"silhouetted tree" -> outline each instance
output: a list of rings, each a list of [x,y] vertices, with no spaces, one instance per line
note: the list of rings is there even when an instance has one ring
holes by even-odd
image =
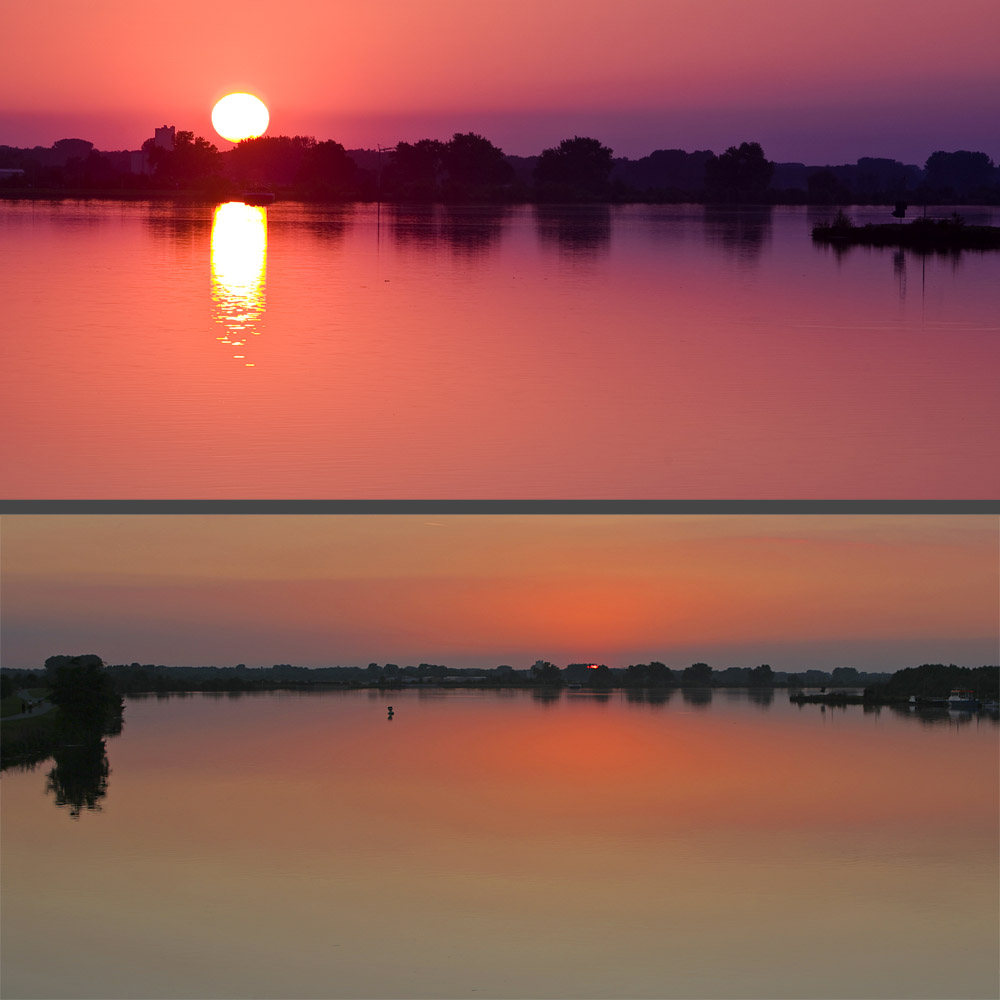
[[[810,174],[807,180],[809,203],[816,204],[849,204],[852,200],[852,192],[847,186],[841,182],[831,170],[823,169]]]
[[[70,187],[85,188],[113,187],[119,182],[121,175],[116,171],[107,157],[92,149],[86,156],[70,158],[63,169],[63,184]]]
[[[540,156],[533,172],[538,198],[542,200],[588,201],[605,199],[609,192],[609,178],[613,163],[613,151],[595,139],[577,136],[572,139],[565,139],[556,147],[544,150]]]
[[[342,144],[331,140],[317,143],[305,149],[300,162],[298,178],[303,193],[311,197],[342,200],[353,197],[357,193],[358,169],[355,163],[348,155]]]
[[[613,683],[612,675],[609,667],[605,664],[601,664],[594,669],[590,671],[591,677],[591,684],[596,688],[604,690],[611,688]]]
[[[954,665],[925,664],[917,667],[898,671],[884,684],[875,688],[882,694],[903,697],[914,695],[926,697],[947,697],[952,689],[970,689],[980,698],[996,700],[1000,694],[1000,666],[984,666],[976,668],[967,668]]]
[[[628,666],[626,673],[625,682],[628,687],[641,688],[645,687],[648,682],[648,664],[633,664]]]
[[[98,735],[114,727],[116,719],[120,721],[123,705],[122,700],[101,659],[94,654],[78,656],[55,656],[47,659],[45,665],[51,689],[50,700],[60,708],[61,724],[81,729],[92,730]]]
[[[711,686],[713,670],[707,663],[700,662],[692,665],[683,671],[683,683],[687,686]]]
[[[838,667],[833,670],[831,676],[831,683],[836,686],[857,686],[859,683],[859,671],[855,668]]]
[[[985,190],[996,184],[994,165],[986,153],[960,150],[955,152],[936,151],[927,160],[925,166],[926,175],[925,184],[936,197],[953,197],[964,198],[980,190]]]
[[[94,144],[90,141],[78,138],[63,138],[54,142],[51,149],[60,155],[56,158],[57,162],[67,163],[71,158],[84,159],[94,148]]]
[[[708,197],[713,200],[733,203],[762,202],[774,171],[774,163],[766,159],[759,143],[744,142],[739,147],[731,146],[722,154],[707,161],[705,165],[705,184]]]
[[[690,153],[676,149],[656,150],[647,156],[636,160],[624,158],[614,160],[611,179],[615,185],[621,185],[625,192],[633,192],[655,200],[672,202],[689,201],[704,187],[704,163],[714,155],[709,151],[697,151]]]
[[[546,661],[537,661],[531,668],[531,677],[536,683],[547,686],[560,685],[563,683],[563,678],[562,673],[558,667],[550,662]]]
[[[195,137],[193,131],[176,131],[174,149],[166,149],[156,145],[152,138],[145,141],[142,148],[147,154],[155,177],[178,186],[199,186],[211,181],[220,175],[222,163],[217,147],[202,136]]]
[[[455,133],[450,141],[442,148],[441,164],[445,172],[444,195],[448,201],[496,201],[502,194],[504,186],[510,184],[513,178],[513,169],[504,157],[502,150],[480,135],[471,132],[466,134]]]
[[[753,669],[750,673],[750,685],[754,687],[760,687],[773,686],[774,682],[774,676],[772,668],[767,664],[763,664]]]
[[[442,170],[445,145],[438,140],[424,139],[412,144],[401,142],[392,151],[382,177],[382,184],[385,191],[399,200],[422,202],[434,201],[439,195],[439,181]]]
[[[661,662],[657,661],[653,661],[648,664],[647,671],[647,681],[650,686],[665,686],[671,682],[672,678],[672,671]]]
[[[855,194],[862,201],[878,203],[899,198],[907,193],[909,186],[909,171],[903,163],[889,158],[863,157],[858,159],[856,167]]]
[[[297,136],[278,135],[244,139],[236,145],[228,155],[231,172],[243,183],[272,186],[291,186],[299,178],[306,157],[317,145],[315,138],[308,136]]]

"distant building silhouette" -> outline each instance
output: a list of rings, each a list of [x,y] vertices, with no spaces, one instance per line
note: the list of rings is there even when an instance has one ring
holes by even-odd
[[[155,129],[154,138],[154,146],[172,151],[175,146],[175,125],[167,126],[165,125]]]
[[[156,148],[173,151],[176,144],[175,125],[165,125],[154,129],[154,136],[144,142],[141,150],[128,151],[128,171],[134,175],[148,175],[152,173],[152,168],[148,152],[150,148]]]

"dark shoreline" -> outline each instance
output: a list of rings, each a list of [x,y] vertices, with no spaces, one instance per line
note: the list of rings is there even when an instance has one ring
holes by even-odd
[[[1000,250],[1000,226],[969,226],[957,219],[932,219],[920,218],[908,224],[867,224],[863,226],[837,223],[817,226],[812,229],[812,241],[834,245],[855,245],[908,248],[920,251],[978,250]]]
[[[637,193],[608,198],[577,201],[554,201],[525,195],[497,201],[486,200],[410,199],[389,195],[340,198],[310,196],[278,189],[274,201],[321,205],[352,206],[362,204],[415,207],[481,208],[500,209],[525,205],[553,208],[566,207],[599,209],[619,205],[697,205],[712,209],[753,210],[787,207],[836,210],[837,205],[794,198],[777,197],[762,201],[733,202],[708,199],[700,192],[684,192],[682,196],[668,198]],[[0,188],[0,201],[169,201],[210,204],[244,200],[246,192],[239,190],[210,190],[149,188]],[[996,208],[991,202],[966,202],[950,198],[942,201],[931,200],[920,204],[925,208],[960,206],[964,208]],[[866,229],[887,230],[907,229],[907,225],[889,223],[847,228],[821,226],[816,229],[832,229],[839,240],[842,233],[859,232]],[[861,200],[839,203],[839,207],[863,209],[888,207],[895,203],[891,200]],[[971,227],[967,230],[995,230],[999,227]],[[899,245],[888,242],[879,245]],[[854,242],[863,242],[855,237]]]

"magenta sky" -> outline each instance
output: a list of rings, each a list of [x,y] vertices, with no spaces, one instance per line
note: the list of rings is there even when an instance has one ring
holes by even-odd
[[[818,163],[852,161],[862,155],[887,156],[921,164],[934,149],[979,149],[1000,160],[998,119],[1000,7],[995,0],[845,0],[835,5],[788,0],[622,0],[614,4],[592,0],[388,0],[371,4],[330,0],[294,0],[278,6],[262,0],[175,0],[168,7],[112,0],[52,0],[42,12],[31,4],[10,5],[0,40],[0,143],[27,146],[78,135],[105,149],[137,148],[157,125],[168,123],[211,136],[210,107],[225,92],[244,89],[261,95],[272,111],[272,133],[311,134],[358,147],[471,130],[483,133],[510,153],[531,154],[574,134],[595,135],[622,155],[641,156],[656,148],[721,148],[746,139],[760,140],[770,158]]]

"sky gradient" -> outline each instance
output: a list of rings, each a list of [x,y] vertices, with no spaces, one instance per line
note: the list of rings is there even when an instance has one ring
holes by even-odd
[[[833,8],[794,0],[715,0],[627,0],[612,5],[594,0],[483,0],[391,0],[373,5],[344,0],[292,0],[278,9],[262,0],[177,1],[168,8],[106,0],[85,4],[52,0],[42,16],[29,4],[6,10],[0,46],[0,145],[48,145],[60,137],[88,138],[103,149],[136,148],[164,122],[215,138],[209,116],[215,100],[233,90],[258,94],[271,108],[271,134],[310,134],[355,148],[477,130],[510,153],[530,155],[575,134],[597,136],[619,154],[638,158],[656,148],[723,149],[744,140],[759,140],[771,158],[819,163],[851,162],[865,154],[922,164],[935,149],[973,148],[1000,160],[996,94],[1000,91],[1000,62],[996,56],[1000,9],[994,0],[845,0]]]
[[[1,526],[4,667],[38,667],[53,653],[96,653],[109,662],[268,666],[277,663],[319,666],[433,662],[456,666],[529,666],[534,660],[606,662],[613,667],[659,658],[675,669],[703,659],[716,667],[770,665],[779,671],[844,666],[889,671],[926,662],[997,663],[1000,586],[998,518],[935,516],[377,516],[5,516]]]

